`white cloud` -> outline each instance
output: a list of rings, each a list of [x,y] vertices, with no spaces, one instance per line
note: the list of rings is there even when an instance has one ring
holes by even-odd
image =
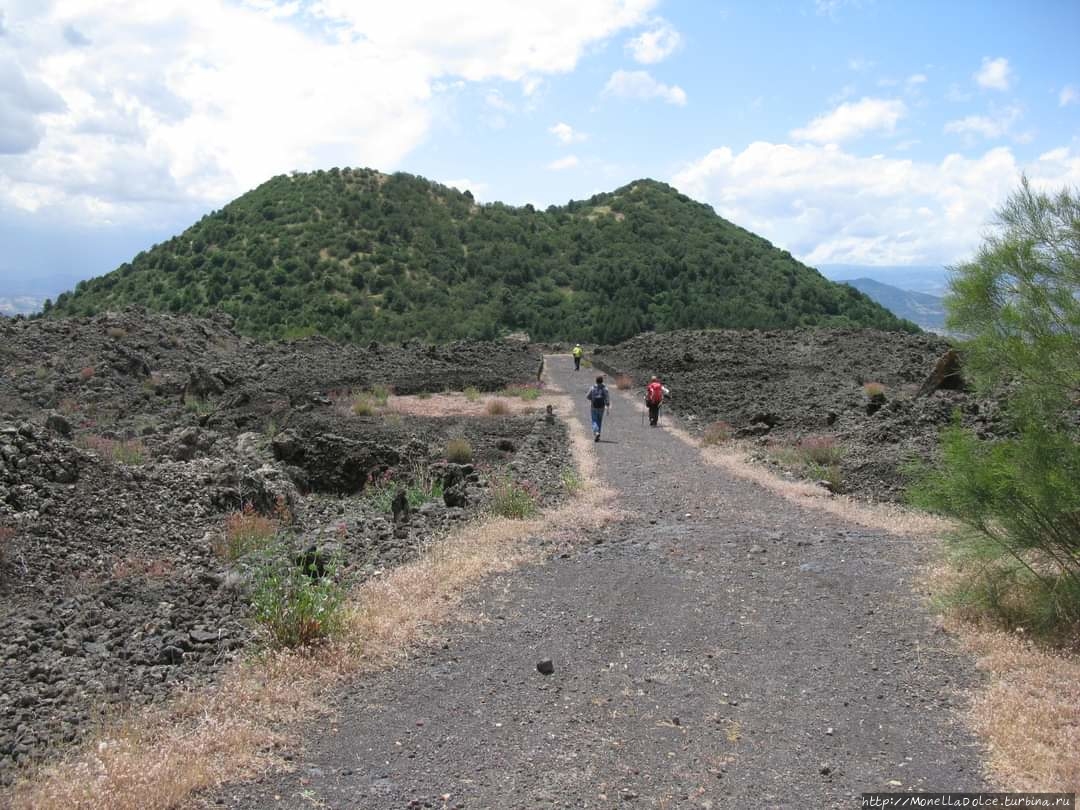
[[[984,56],[981,68],[975,73],[973,77],[978,85],[983,88],[1004,91],[1009,89],[1012,81],[1012,75],[1008,60],[1003,57],[992,59]]]
[[[1019,107],[1013,106],[1003,109],[992,116],[971,115],[960,119],[947,122],[943,131],[948,134],[957,134],[970,137],[977,136],[988,139],[999,138],[1009,133],[1014,124],[1020,119],[1022,113]]]
[[[862,0],[815,0],[815,7],[818,14],[821,15],[835,16],[838,12],[846,6],[857,8],[862,5]]]
[[[610,77],[604,89],[605,93],[625,98],[648,99],[660,98],[668,103],[682,106],[686,104],[687,98],[685,91],[677,85],[666,85],[657,81],[647,71],[635,71],[617,70]]]
[[[860,72],[867,70],[877,64],[873,61],[862,57],[851,57],[848,61],[848,68],[853,71]]]
[[[1026,164],[1019,162],[1008,148],[995,148],[973,159],[953,154],[936,163],[880,156],[861,157],[833,145],[793,145],[756,142],[737,154],[729,148],[718,148],[683,169],[671,180],[681,191],[712,204],[719,214],[769,239],[813,265],[828,263],[880,264],[885,265],[951,263],[971,256],[993,211],[1017,185],[1022,170],[1038,187],[1053,188],[1080,183],[1080,152],[1067,147],[1051,151]]]
[[[856,138],[871,132],[893,132],[897,121],[907,113],[904,101],[872,98],[864,98],[856,102],[843,103],[832,111],[816,118],[805,127],[792,131],[791,135],[795,140],[823,143],[835,143]]]
[[[350,34],[376,45],[386,53],[408,52],[434,65],[439,72],[450,73],[475,82],[497,78],[516,82],[534,74],[567,72],[573,69],[589,45],[645,21],[657,0],[605,0],[583,3],[578,0],[552,0],[542,3],[508,3],[503,0],[472,0],[466,3],[445,3],[428,0],[397,0],[392,3],[358,3],[353,0],[320,0],[314,6],[316,14],[334,24],[346,26]]]
[[[571,71],[586,49],[649,20],[657,0],[553,0],[542,7],[489,0],[458,4],[403,0],[388,4],[358,4],[345,0],[302,3],[265,0],[154,0],[43,0],[7,8],[0,63],[17,65],[24,82],[0,75],[0,140],[14,156],[0,161],[0,206],[33,211],[52,207],[84,222],[147,217],[149,207],[182,204],[217,205],[277,173],[340,165],[371,166],[391,170],[428,136],[440,102],[433,89],[459,81],[518,81],[525,93],[535,92],[544,76]],[[70,47],[85,40],[91,47]]]
[[[514,111],[514,105],[505,98],[500,91],[492,89],[485,94],[485,103],[494,109],[505,112],[510,112]]]
[[[574,128],[564,122],[560,122],[550,127],[548,131],[554,135],[558,140],[564,144],[569,144],[584,141],[588,138],[588,134],[574,130]]]
[[[47,114],[63,112],[64,102],[49,86],[40,80],[27,75],[16,61],[0,53],[0,155],[22,154],[31,151],[39,144],[45,133],[45,119]]]
[[[1059,106],[1064,107],[1073,104],[1080,103],[1080,92],[1077,88],[1070,85],[1062,88],[1059,94]]]
[[[663,20],[657,20],[653,29],[644,32],[627,42],[625,47],[637,62],[645,64],[654,64],[663,60],[680,47],[681,43],[681,35],[671,24]]]
[[[570,155],[555,160],[546,165],[549,170],[559,171],[577,167],[580,163],[579,159],[574,155]]]

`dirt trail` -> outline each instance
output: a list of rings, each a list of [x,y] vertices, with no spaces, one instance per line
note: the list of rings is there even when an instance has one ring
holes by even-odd
[[[311,733],[294,772],[223,790],[210,801],[241,807],[434,808],[614,807],[629,800],[642,807],[854,807],[863,790],[984,790],[980,747],[959,720],[963,690],[975,682],[974,667],[935,626],[910,589],[919,556],[908,541],[805,510],[702,461],[698,452],[661,429],[643,428],[638,404],[617,393],[597,452],[603,480],[617,491],[628,518],[581,543],[573,553],[492,582],[472,603],[490,621],[448,630],[446,644],[401,669],[361,681],[340,699],[340,717]],[[589,372],[574,373],[568,357],[547,358],[550,376],[580,405],[575,417],[586,424]],[[551,657],[555,674],[540,675],[535,662]]]

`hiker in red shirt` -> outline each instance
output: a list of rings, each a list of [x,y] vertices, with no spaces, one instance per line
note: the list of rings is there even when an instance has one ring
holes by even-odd
[[[648,409],[649,417],[649,424],[654,427],[658,425],[659,410],[665,395],[670,395],[670,391],[654,374],[651,379],[646,389],[645,400]]]

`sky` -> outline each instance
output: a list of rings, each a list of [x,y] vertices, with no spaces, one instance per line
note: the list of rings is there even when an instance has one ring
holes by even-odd
[[[708,0],[394,0],[0,0],[0,295],[54,295],[82,278],[100,275],[275,175],[344,165],[413,173],[470,191],[482,202],[564,204],[647,176],[670,184],[812,265],[936,266],[970,258],[1004,198],[1025,174],[1038,187],[1080,186],[1080,1],[922,2],[915,0]]]

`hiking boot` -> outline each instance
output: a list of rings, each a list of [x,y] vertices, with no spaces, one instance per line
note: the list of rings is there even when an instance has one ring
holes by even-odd
[[[599,442],[600,438],[600,433],[598,432],[594,434],[594,442]]]

